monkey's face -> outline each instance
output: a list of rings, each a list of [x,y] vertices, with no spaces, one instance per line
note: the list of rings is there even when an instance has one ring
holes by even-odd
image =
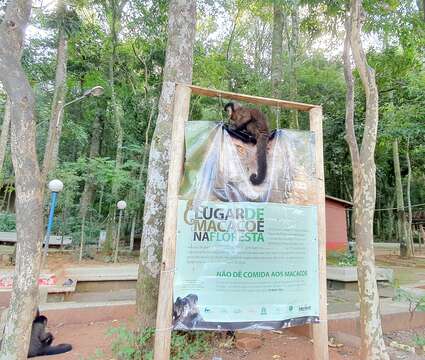
[[[233,112],[231,107],[229,107],[231,106],[227,107],[226,111],[229,119],[231,119],[232,115]]]

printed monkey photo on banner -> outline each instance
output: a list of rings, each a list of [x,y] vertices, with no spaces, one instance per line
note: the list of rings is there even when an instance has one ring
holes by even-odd
[[[242,127],[230,127],[221,123],[205,121],[188,121],[186,125],[186,149],[183,180],[181,184],[179,198],[174,289],[173,327],[177,330],[210,330],[273,329],[317,322],[319,314],[317,221],[317,199],[315,188],[314,134],[310,131],[280,130],[262,132],[260,136],[267,134],[265,153],[266,165],[259,164],[256,135]],[[240,108],[227,106],[228,113]],[[253,175],[266,169],[259,177]],[[261,177],[261,183],[255,183]]]

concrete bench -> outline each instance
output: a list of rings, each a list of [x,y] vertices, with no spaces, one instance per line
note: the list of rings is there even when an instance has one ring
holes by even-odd
[[[337,289],[348,288],[352,287],[356,288],[358,279],[357,274],[357,268],[353,266],[342,267],[332,266],[327,266],[327,272],[328,288],[333,289]],[[387,268],[376,267],[376,280],[379,282],[392,282],[394,277],[394,270]]]
[[[66,276],[72,279],[76,279],[78,281],[90,282],[91,281],[120,281],[137,280],[138,272],[138,264],[127,264],[123,265],[110,265],[102,266],[80,267],[69,267],[65,269]]]
[[[0,242],[16,243],[17,239],[17,235],[16,232],[0,232]],[[51,235],[49,239],[49,245],[58,246],[62,244],[62,236],[57,236]],[[72,238],[69,236],[64,236],[63,239],[63,245],[68,245],[72,244]]]

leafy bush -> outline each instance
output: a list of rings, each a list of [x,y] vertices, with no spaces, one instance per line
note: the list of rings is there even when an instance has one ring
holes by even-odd
[[[9,213],[0,213],[0,231],[5,232],[9,232],[16,231],[16,219],[15,214]]]
[[[416,311],[425,311],[425,296],[417,295],[412,292],[400,288],[398,284],[393,284],[393,285],[395,289],[395,295],[394,300],[402,302],[406,302],[410,305],[409,306],[410,319],[411,321]]]
[[[121,360],[153,360],[153,345],[155,330],[152,328],[148,328],[141,332],[130,330],[124,327],[118,328],[113,328],[108,331],[109,336],[115,335],[116,336],[112,343],[112,350],[115,356]],[[171,360],[189,360],[194,358],[195,356],[209,352],[211,348],[210,343],[212,335],[204,332],[193,332],[187,333],[177,332],[173,332],[171,342]]]
[[[334,252],[329,255],[328,254],[327,263],[330,265],[338,266],[343,267],[353,266],[357,266],[357,256],[353,253],[349,251],[342,253]]]
[[[414,341],[416,346],[421,347],[425,347],[425,337],[419,336],[420,335],[415,335],[414,339],[412,340]]]

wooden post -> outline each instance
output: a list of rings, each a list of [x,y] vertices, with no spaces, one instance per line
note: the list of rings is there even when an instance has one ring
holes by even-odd
[[[164,233],[163,246],[160,281],[156,323],[156,330],[154,346],[154,360],[168,360],[170,356],[171,333],[172,319],[173,293],[173,285],[175,265],[176,241],[178,198],[179,189],[184,163],[184,141],[185,123],[188,118],[191,92],[190,87],[183,85],[176,85],[174,101],[172,136],[170,153],[171,155],[168,178],[167,204]]]
[[[422,244],[425,244],[425,232],[424,228],[422,224],[419,224],[419,231],[421,235],[419,236],[422,236]],[[420,239],[419,242],[420,244]]]
[[[318,360],[329,360],[328,343],[327,308],[327,290],[326,267],[326,233],[325,210],[325,196],[324,167],[323,152],[322,111],[322,107],[315,107],[309,111],[310,125],[310,130],[315,133],[315,146],[316,166],[318,210],[318,231],[319,269],[319,305],[320,323],[313,325],[314,358]]]

